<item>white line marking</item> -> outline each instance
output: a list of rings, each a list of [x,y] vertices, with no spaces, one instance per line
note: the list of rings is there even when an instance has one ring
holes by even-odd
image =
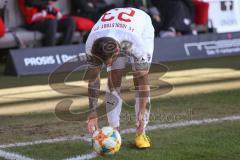
[[[34,160],[28,157],[23,156],[15,153],[8,152],[1,150],[0,151],[0,157],[4,158],[8,160]]]
[[[19,147],[29,146],[33,145],[42,144],[50,144],[59,142],[70,141],[80,140],[81,141],[91,142],[91,138],[90,138],[86,136],[67,136],[65,137],[61,137],[52,139],[42,140],[30,142],[26,142],[11,144],[4,145],[0,145],[0,148],[5,149],[3,148]]]
[[[197,120],[185,121],[173,123],[165,124],[161,124],[152,126],[148,126],[146,130],[149,131],[160,129],[165,129],[176,128],[189,126],[198,125],[210,124],[215,123],[219,123],[227,121],[235,121],[240,120],[240,115],[235,115],[237,116],[233,116],[218,118],[209,119]],[[98,156],[95,152],[84,155],[73,158],[65,159],[68,160],[89,160],[97,157]],[[121,131],[121,134],[126,134],[135,133],[136,130],[133,128],[129,129],[128,129]],[[95,153],[95,157],[94,155]]]
[[[173,123],[165,124],[161,124],[152,126],[148,126],[146,130],[149,131],[160,129],[166,129],[182,127],[196,125],[208,124],[215,123],[220,123],[226,121],[235,121],[240,120],[240,116],[236,115],[236,116],[225,117],[219,118],[208,119],[198,120],[185,121]],[[127,129],[122,131],[121,134],[127,134],[134,133],[136,129],[132,128],[131,129]]]
[[[64,160],[89,160],[97,157],[98,156],[97,153],[93,152],[91,153],[80,156],[75,157],[66,159]]]

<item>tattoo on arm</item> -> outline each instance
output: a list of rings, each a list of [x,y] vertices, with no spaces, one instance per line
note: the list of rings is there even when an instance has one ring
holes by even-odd
[[[96,111],[96,110],[98,103],[99,91],[100,93],[99,89],[100,91],[100,78],[99,76],[93,81],[89,81],[88,89],[89,103],[89,108],[91,111],[92,112]]]

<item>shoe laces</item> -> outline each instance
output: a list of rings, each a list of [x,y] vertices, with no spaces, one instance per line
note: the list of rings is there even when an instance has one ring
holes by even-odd
[[[147,140],[150,144],[151,142],[151,141],[149,137],[150,136],[148,136],[144,134],[143,136],[145,140]]]

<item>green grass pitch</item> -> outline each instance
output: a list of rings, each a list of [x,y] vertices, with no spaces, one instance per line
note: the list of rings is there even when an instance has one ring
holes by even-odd
[[[161,124],[169,124],[184,121],[226,117],[236,115],[240,116],[240,80],[238,74],[240,75],[240,57],[230,57],[224,58],[184,62],[177,62],[166,63],[170,70],[165,79],[174,85],[174,90],[168,94],[152,100],[152,112],[150,126]],[[148,133],[152,142],[152,148],[145,150],[138,150],[133,146],[134,134],[123,134],[124,141],[121,149],[119,153],[110,157],[96,157],[95,160],[136,160],[140,159],[157,160],[238,160],[240,156],[240,121],[227,121],[220,123],[215,123],[182,127],[167,129],[158,129]],[[38,113],[30,112],[25,114],[11,115],[0,115],[0,145],[22,142],[29,142],[39,140],[50,139],[63,136],[86,135],[85,122],[65,122],[60,120],[54,115],[52,111]],[[49,144],[42,144],[20,147],[13,147],[0,149],[1,150],[22,155],[33,159],[50,160],[58,160],[70,158],[94,152],[93,151],[90,143],[76,140],[74,141],[67,141]],[[30,107],[34,99],[30,102],[26,102],[16,101],[18,102],[5,101],[8,97],[3,94],[4,89],[11,87],[19,87],[31,85],[27,82],[32,80],[32,86],[39,83],[45,86],[47,77],[41,76],[19,78],[18,83],[14,83],[17,79],[13,77],[0,77],[0,113],[6,110],[6,106],[15,107],[22,104]],[[122,129],[134,128],[134,109],[130,107],[124,106],[122,116]],[[37,105],[31,107],[47,104],[50,99],[45,99],[41,103],[36,100]],[[107,125],[106,118],[100,121],[101,126]],[[187,70],[186,74],[183,72],[179,75],[177,71]],[[77,80],[78,75],[74,74],[72,80]],[[16,98],[22,99],[21,95]],[[2,85],[6,82],[6,86]],[[0,160],[5,160],[1,157]]]

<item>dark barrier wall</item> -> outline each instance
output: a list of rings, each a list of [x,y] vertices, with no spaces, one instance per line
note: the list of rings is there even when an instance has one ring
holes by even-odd
[[[240,32],[234,32],[236,33],[216,34],[205,34],[197,36],[186,36],[174,38],[156,39],[155,44],[154,60],[155,59],[156,59],[163,62],[168,61],[187,60],[192,59],[196,59],[214,57],[233,55],[237,55],[240,54]]]
[[[236,33],[216,34],[207,34],[196,36],[187,36],[172,38],[156,39],[155,42],[154,61],[162,62],[171,61],[185,60],[205,58],[224,56],[236,55],[240,54],[240,32],[234,32]],[[73,45],[69,46],[65,46],[45,48],[33,49],[27,49],[11,50],[5,72],[8,74],[20,76],[23,75],[30,75],[47,74],[53,71],[62,64],[70,60],[82,60],[86,59],[84,45]]]
[[[5,73],[9,75],[15,75],[19,76],[24,75],[31,75],[48,74],[52,72],[58,67],[63,64],[71,60],[76,60],[76,58],[80,58],[82,60],[86,59],[85,53],[84,52],[85,50],[84,45],[70,45],[68,46],[52,47],[33,49],[25,49],[11,50],[9,55],[8,62],[6,66]]]

